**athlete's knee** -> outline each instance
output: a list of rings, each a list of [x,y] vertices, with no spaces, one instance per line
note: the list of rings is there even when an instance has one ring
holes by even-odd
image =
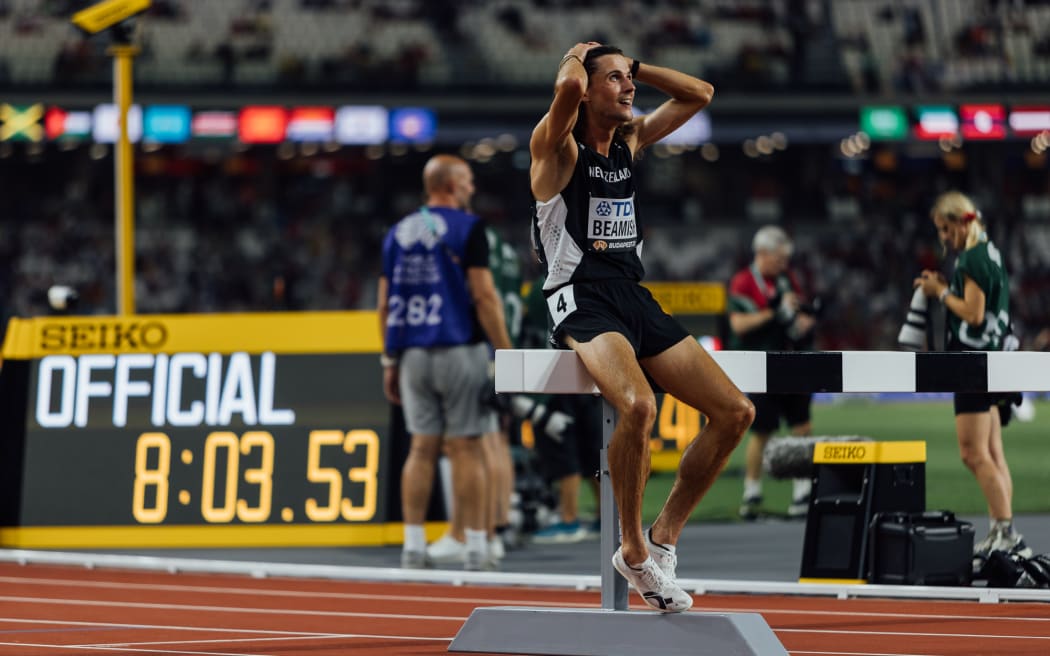
[[[477,437],[463,437],[459,438],[445,439],[445,453],[451,460],[457,460],[462,458],[479,459],[483,459],[485,453],[482,440]]]
[[[712,421],[717,421],[723,425],[728,433],[736,436],[738,443],[755,419],[755,408],[751,400],[746,396],[739,394],[729,402],[717,417],[711,417]]]
[[[985,454],[981,453],[978,449],[968,448],[962,448],[960,451],[960,458],[963,464],[971,471],[975,471],[983,465],[988,458]]]
[[[411,442],[409,453],[409,457],[423,460],[433,462],[437,460],[440,453],[441,444],[441,440],[436,438],[414,438]]]
[[[619,409],[620,415],[620,421],[626,422],[631,426],[643,431],[645,435],[649,434],[656,418],[657,410],[655,396],[651,394],[640,394],[631,398]]]

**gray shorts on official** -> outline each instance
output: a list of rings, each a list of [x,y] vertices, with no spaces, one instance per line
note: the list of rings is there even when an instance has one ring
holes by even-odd
[[[401,353],[399,375],[401,399],[408,432],[415,435],[436,435],[449,437],[478,436],[498,429],[497,414],[482,402],[483,394],[491,383],[488,376],[489,346],[483,343],[450,347],[410,348]]]

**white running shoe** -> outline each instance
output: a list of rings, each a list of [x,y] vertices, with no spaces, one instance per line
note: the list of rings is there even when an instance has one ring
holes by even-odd
[[[691,596],[665,575],[651,556],[637,567],[630,566],[623,560],[622,548],[617,550],[612,559],[614,567],[641,595],[646,603],[651,607],[662,612],[682,612],[687,610],[692,606],[693,600]]]
[[[426,553],[428,560],[434,564],[465,564],[467,548],[465,542],[460,542],[449,534],[446,534],[438,540],[427,546]]]
[[[492,561],[487,560],[485,552],[480,550],[471,550],[467,549],[465,553],[464,560],[464,569],[468,571],[479,571],[496,569],[496,563]]]
[[[1025,544],[1022,534],[1015,532],[1007,533],[1004,531],[998,535],[991,548],[992,551],[999,550],[1004,551],[1009,554],[1016,554],[1023,558],[1030,558],[1033,554],[1032,549]]]
[[[488,556],[491,561],[498,562],[502,560],[505,556],[505,546],[501,538],[498,535],[491,538],[488,543]]]
[[[403,550],[401,554],[401,567],[404,569],[423,569],[429,566],[426,553],[422,551]]]
[[[676,571],[677,557],[675,551],[667,546],[653,541],[651,535],[651,528],[645,531],[645,535],[646,545],[653,560],[661,570],[672,582],[676,581]]]

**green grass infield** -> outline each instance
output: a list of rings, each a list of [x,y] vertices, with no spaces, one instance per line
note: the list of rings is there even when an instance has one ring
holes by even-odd
[[[930,510],[949,510],[961,515],[982,515],[988,512],[983,496],[973,476],[964,466],[959,456],[951,402],[875,402],[869,399],[841,395],[835,403],[815,403],[812,410],[813,434],[820,436],[859,435],[882,441],[922,440],[927,444],[926,479],[926,508]],[[1004,446],[1014,485],[1013,508],[1015,514],[1050,512],[1050,400],[1035,401],[1035,418],[1027,423],[1014,419],[1004,430]],[[744,445],[735,450],[727,466],[692,516],[692,520],[737,520],[743,482]],[[646,523],[654,519],[673,482],[673,473],[654,473],[647,486],[643,513]],[[772,479],[767,475],[764,480],[764,508],[772,515],[785,513],[790,502],[791,482]],[[585,513],[597,512],[593,494],[584,486],[581,499],[581,510]]]

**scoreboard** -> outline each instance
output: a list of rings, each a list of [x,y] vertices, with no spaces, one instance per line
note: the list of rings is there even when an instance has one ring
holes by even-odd
[[[7,547],[246,546],[365,544],[400,542],[400,524],[388,524],[386,503],[391,464],[387,437],[389,410],[380,385],[378,323],[374,311],[288,314],[156,315],[12,319],[5,339],[0,383],[3,438],[0,442],[0,545]]]
[[[391,434],[392,414],[382,390],[378,315],[373,311],[232,314],[47,317],[10,320],[4,342],[0,376],[0,548],[78,548],[377,545],[402,543],[399,498],[400,467],[408,442]],[[682,450],[702,426],[701,414],[668,395],[660,395],[660,409],[651,442],[654,471],[674,470]],[[724,308],[724,289],[701,285],[657,284],[653,291],[669,311],[685,315],[682,322],[707,335],[713,314]],[[435,538],[444,528],[444,511],[432,500],[426,531]],[[522,427],[523,443],[532,432],[527,422]]]

